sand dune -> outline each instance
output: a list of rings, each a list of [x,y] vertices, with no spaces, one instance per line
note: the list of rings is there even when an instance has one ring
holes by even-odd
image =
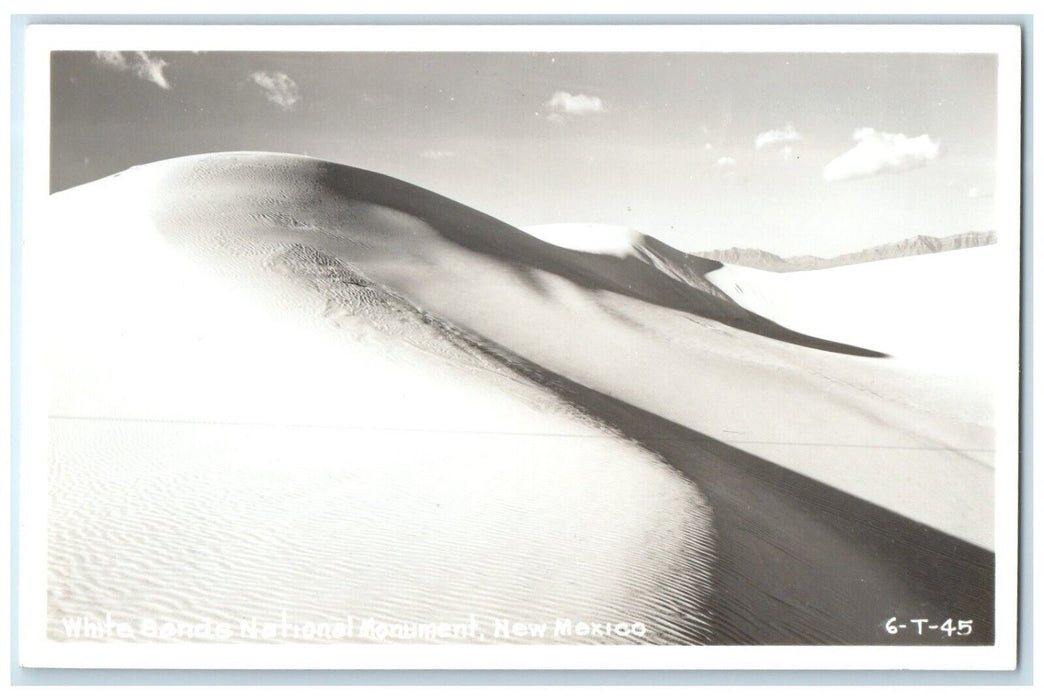
[[[834,333],[834,322],[806,324],[745,272],[675,250],[654,239],[622,233],[613,247],[577,250],[547,242],[453,201],[375,173],[294,156],[236,153],[167,160],[55,195],[48,252],[55,290],[50,313],[53,378],[51,600],[53,621],[81,606],[121,604],[152,612],[198,610],[221,617],[281,604],[319,618],[353,607],[401,617],[460,616],[476,606],[523,615],[627,616],[658,621],[656,642],[872,642],[881,638],[882,610],[943,611],[955,599],[976,610],[984,635],[992,636],[992,426],[988,410],[873,344],[881,335]],[[237,519],[215,492],[232,495],[247,481],[248,515]],[[178,555],[157,575],[131,574],[151,569],[157,540]],[[105,483],[98,512],[79,499]],[[286,572],[255,568],[259,560],[289,563]],[[236,580],[254,602],[235,608]]]
[[[647,620],[652,628],[644,642],[700,642],[711,638],[705,612],[714,550],[709,508],[697,487],[656,458],[546,389],[507,370],[471,338],[361,277],[350,265],[290,236],[236,240],[239,222],[216,220],[206,240],[164,235],[152,222],[166,167],[142,169],[58,195],[48,248],[56,284],[49,317],[54,385],[51,404],[50,622],[52,638],[64,639],[62,619],[106,610],[129,622],[144,618],[237,624],[243,619],[278,620],[282,610],[303,623],[341,622],[348,617],[414,622],[509,619]],[[261,211],[254,221],[267,231],[298,229]],[[113,217],[128,195],[141,206]]]

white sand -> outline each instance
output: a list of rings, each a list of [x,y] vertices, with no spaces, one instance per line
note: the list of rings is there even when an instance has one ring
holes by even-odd
[[[409,619],[454,618],[473,610],[656,618],[663,640],[700,638],[708,626],[699,609],[711,589],[715,536],[701,491],[646,451],[589,419],[536,382],[522,379],[468,343],[489,341],[568,379],[980,546],[992,548],[993,448],[990,403],[907,362],[829,352],[782,339],[772,320],[804,332],[873,348],[889,316],[878,309],[873,333],[846,315],[845,307],[812,304],[842,288],[857,302],[872,279],[849,267],[826,287],[791,285],[704,262],[643,238],[643,255],[629,256],[630,232],[603,249],[584,238],[583,253],[549,244],[401,185],[297,157],[237,154],[163,161],[54,196],[44,272],[52,281],[51,623],[77,611],[114,608],[126,614],[236,616],[287,607],[308,618],[331,618],[347,611]],[[936,269],[923,273],[941,296],[954,280]],[[965,323],[948,331],[953,343],[977,331]],[[882,302],[909,304],[915,288]]]

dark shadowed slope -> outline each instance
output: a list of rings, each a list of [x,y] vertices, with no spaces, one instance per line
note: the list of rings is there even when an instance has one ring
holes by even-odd
[[[343,165],[323,163],[321,181],[335,196],[366,201],[396,209],[421,219],[451,241],[478,252],[489,254],[522,267],[550,272],[588,288],[614,292],[669,308],[702,316],[743,330],[799,345],[835,352],[872,357],[884,357],[882,353],[796,333],[745,309],[720,292],[703,278],[706,273],[721,266],[715,262],[681,254],[676,259],[686,259],[686,265],[674,273],[640,259],[615,257],[558,248],[550,245],[490,216],[437,194],[387,176]],[[649,251],[662,253],[655,260],[664,260],[665,244],[650,239]]]
[[[701,485],[714,510],[718,544],[718,567],[712,604],[718,643],[959,644],[990,645],[994,640],[994,554],[988,551],[888,511],[651,414],[603,397],[595,397],[582,387],[569,387],[608,421],[630,428],[635,438]],[[884,623],[894,615],[900,619],[927,618],[937,625],[948,618],[975,620],[974,634],[964,637],[904,634],[900,639],[885,632]]]

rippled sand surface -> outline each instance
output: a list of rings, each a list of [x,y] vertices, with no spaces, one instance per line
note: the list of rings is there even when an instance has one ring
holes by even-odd
[[[50,539],[50,635],[57,640],[67,638],[62,618],[110,613],[137,626],[144,620],[241,625],[244,620],[279,621],[284,610],[296,623],[321,623],[373,617],[390,622],[466,621],[475,614],[485,633],[493,616],[525,621],[573,620],[642,622],[648,629],[647,642],[694,642],[706,637],[707,621],[701,608],[714,559],[709,510],[698,492],[682,478],[616,438],[594,435],[485,435],[359,431],[331,428],[173,424],[78,419],[53,421],[52,505]],[[560,641],[628,641],[590,638]]]

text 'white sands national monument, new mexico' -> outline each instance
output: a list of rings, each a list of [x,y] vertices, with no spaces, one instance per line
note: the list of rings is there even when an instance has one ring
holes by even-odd
[[[975,620],[974,644],[993,643],[993,421],[990,384],[967,336],[989,331],[992,290],[969,282],[995,252],[991,246],[807,272],[769,273],[697,257],[630,230],[583,226],[517,228],[429,191],[376,173],[289,154],[226,153],[159,161],[52,195],[46,232],[28,252],[47,275],[47,335],[50,354],[48,624],[51,639],[67,640],[69,620],[101,609],[121,618],[230,623],[286,612],[292,621],[317,623],[367,617],[403,624],[497,618],[641,623],[626,630],[535,642],[679,644],[875,644],[888,640],[881,623],[890,615],[944,619],[956,613]],[[465,642],[507,642],[481,630]]]

